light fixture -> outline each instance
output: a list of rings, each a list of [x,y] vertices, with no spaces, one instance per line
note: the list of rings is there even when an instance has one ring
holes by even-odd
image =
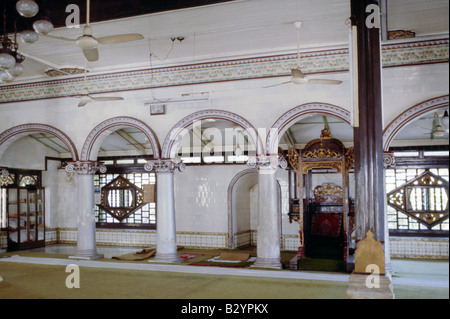
[[[5,5],[3,7],[3,32],[0,36],[0,83],[7,83],[12,81],[18,76],[22,75],[25,72],[22,63],[26,59],[19,51],[19,44],[17,40],[18,33],[15,19],[13,14],[7,12],[6,0],[4,1]],[[53,25],[48,17],[42,17],[33,23],[33,30],[26,30],[19,33],[20,39],[25,43],[33,43],[38,40],[39,36],[38,34],[46,34],[53,29]],[[21,0],[16,2],[16,11],[22,16],[27,18],[34,17],[39,11],[39,7],[34,0]],[[8,33],[7,24],[7,18],[11,20],[14,24],[14,32],[13,37]]]
[[[23,42],[31,44],[37,41],[39,38],[38,34],[34,31],[30,30],[25,30],[20,33],[20,37]]]
[[[441,125],[437,125],[434,132],[433,133],[434,136],[441,137],[445,135],[445,131],[443,129]]]
[[[24,68],[22,64],[16,62],[16,64],[11,68],[7,70],[8,73],[15,77],[22,75],[24,71]]]
[[[24,17],[29,18],[33,17],[38,13],[39,9],[39,7],[34,0],[19,0],[16,4],[16,9],[19,14]]]
[[[0,83],[3,82],[7,83],[11,82],[16,78],[8,72],[4,70],[0,70]]]
[[[54,27],[49,18],[45,17],[35,21],[33,24],[33,28],[36,32],[36,33],[45,35],[52,31]]]
[[[9,69],[13,67],[15,65],[16,61],[15,59],[8,49],[4,49],[2,44],[2,49],[0,49],[0,68],[3,69]]]

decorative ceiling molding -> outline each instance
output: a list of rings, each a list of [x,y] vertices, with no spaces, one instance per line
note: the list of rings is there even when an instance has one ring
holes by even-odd
[[[297,54],[280,55],[211,62],[171,67],[166,67],[88,76],[87,83],[91,94],[156,88],[208,83],[287,76],[291,75],[291,69],[297,67]],[[404,43],[383,45],[383,67],[392,67],[436,63],[444,63],[449,61],[449,39],[436,40],[418,41]],[[53,98],[77,95],[86,86],[82,77],[0,86],[0,103],[5,103]],[[302,69],[306,74],[336,72],[348,72],[349,68],[348,48],[302,53]]]

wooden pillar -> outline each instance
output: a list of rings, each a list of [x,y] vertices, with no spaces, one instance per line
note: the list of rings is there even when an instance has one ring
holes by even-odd
[[[357,52],[358,64],[355,69],[358,73],[358,114],[356,114],[358,126],[354,128],[354,138],[356,193],[356,241],[363,240],[370,229],[377,241],[384,242],[385,189],[384,182],[382,102],[380,28],[373,24],[370,15],[371,9],[380,2],[376,0],[351,0],[352,20],[352,25],[357,27]]]
[[[353,68],[356,73],[356,88],[357,97],[354,101],[356,114],[354,120],[354,144],[356,197],[355,206],[355,226],[357,246],[355,254],[355,269],[350,277],[347,297],[353,299],[362,298],[367,299],[394,298],[392,286],[390,279],[386,274],[385,252],[383,246],[385,242],[385,194],[383,148],[383,136],[381,59],[380,32],[380,5],[379,0],[350,0],[353,40],[357,42],[353,52],[357,58],[357,64]],[[369,284],[375,278],[376,285]]]

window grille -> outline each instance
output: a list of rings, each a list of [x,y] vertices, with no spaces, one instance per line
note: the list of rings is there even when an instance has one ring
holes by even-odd
[[[386,171],[387,211],[388,226],[390,230],[397,231],[449,231],[449,206],[448,202],[449,192],[448,184],[449,178],[449,172],[448,168],[431,169],[409,169],[390,169]]]

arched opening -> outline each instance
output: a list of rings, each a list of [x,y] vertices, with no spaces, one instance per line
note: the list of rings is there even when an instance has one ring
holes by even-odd
[[[241,163],[245,161],[245,156],[259,154],[262,148],[256,129],[247,121],[236,114],[224,111],[214,110],[208,110],[195,113],[186,117],[177,123],[171,130],[165,140],[162,152],[162,158],[183,158],[184,162],[198,163],[225,162],[232,161]]]
[[[322,109],[310,105],[309,110],[300,107],[283,121],[279,120],[274,127],[278,127],[281,132],[278,145],[278,151],[286,155],[289,161],[289,214],[291,223],[298,223],[301,241],[299,249],[299,269],[312,270],[347,271],[348,260],[349,254],[353,254],[354,246],[352,239],[354,220],[354,215],[351,208],[355,194],[354,189],[353,158],[353,129],[349,124],[348,112],[330,105],[331,113],[326,105],[321,105]],[[267,146],[273,153],[275,143],[269,140]]]
[[[441,113],[438,119],[442,122],[439,123],[444,126],[444,131],[448,129],[448,116],[447,120],[443,117],[443,113],[449,108],[449,96],[447,95],[428,100],[420,103],[403,112],[386,127],[383,133],[383,147],[385,152],[388,152],[394,139],[398,141],[403,140],[416,141],[414,142],[408,142],[413,144],[422,143],[425,138],[428,144],[429,140],[425,136],[433,137],[431,133],[438,123],[435,123],[435,116],[430,114],[437,112]],[[447,133],[447,140],[448,138],[448,131]],[[443,122],[447,121],[447,124]]]
[[[20,250],[44,246],[46,241],[46,229],[57,227],[58,210],[59,204],[57,195],[59,191],[58,184],[58,169],[60,165],[59,158],[70,158],[78,161],[78,153],[74,144],[68,136],[61,131],[48,125],[31,123],[13,127],[0,134],[0,167],[5,167],[4,174],[0,177],[1,183],[1,199],[0,228],[7,229],[6,233],[8,250]]]
[[[337,119],[336,120],[350,125],[351,121],[350,116],[350,112],[338,106],[322,103],[307,103],[294,108],[284,114],[273,124],[266,141],[266,150],[267,154],[278,154],[278,148],[282,138],[286,141],[288,141],[288,135],[292,133],[288,132],[302,119],[314,116],[318,114],[326,117],[330,116]],[[315,128],[319,133],[322,128]],[[324,118],[323,121],[319,124],[322,125],[325,120]],[[315,123],[313,119],[310,125]],[[304,139],[304,143],[309,140]],[[307,133],[305,130],[303,134]],[[338,124],[337,122],[332,124]],[[287,138],[284,138],[285,134]]]
[[[134,154],[144,155],[155,158],[160,158],[160,148],[158,140],[153,130],[144,123],[136,119],[128,117],[117,117],[105,121],[97,125],[89,134],[85,142],[80,156],[81,160],[97,160],[99,154],[105,156],[108,151],[115,152],[127,152],[134,151]],[[100,149],[102,145],[105,149]]]
[[[141,121],[128,117],[116,117],[102,122],[95,127],[88,136],[84,144],[81,155],[82,160],[103,162],[106,168],[106,172],[97,172],[94,177],[95,205],[96,228],[105,228],[156,229],[156,198],[154,194],[156,186],[155,172],[147,172],[144,167],[148,158],[160,158],[160,148],[158,140],[153,130]],[[150,194],[148,197],[143,194]]]
[[[449,174],[448,165],[449,137],[448,114],[449,110],[448,95],[423,102],[412,107],[401,114],[385,129],[384,135],[385,151],[390,155],[391,160],[386,168],[387,222],[392,241],[392,256],[404,257],[403,253],[396,248],[401,236],[408,236],[408,245],[418,245],[416,237],[427,237],[448,236],[449,229],[448,190]],[[427,238],[427,257],[434,258],[433,251],[433,245],[437,245],[432,238]]]
[[[235,176],[230,183],[228,190],[228,226],[229,248],[232,249],[249,246],[257,246],[256,236],[258,225],[258,172],[254,169],[246,169]],[[279,181],[277,187],[278,195],[277,193],[280,221],[281,221],[282,190]]]

